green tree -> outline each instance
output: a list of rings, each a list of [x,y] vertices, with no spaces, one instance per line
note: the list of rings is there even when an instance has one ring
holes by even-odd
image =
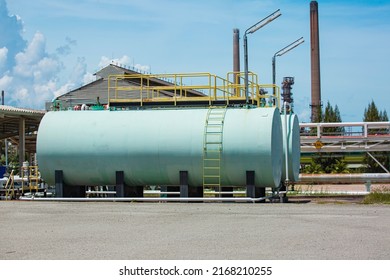
[[[364,116],[363,121],[368,122],[389,121],[388,116],[386,110],[380,111],[377,107],[373,100],[372,101],[364,111]],[[383,168],[373,159],[368,155],[366,155],[363,161],[366,167],[365,166],[364,172],[371,173],[379,173],[384,172]],[[372,156],[376,158],[383,166],[388,167],[389,163],[390,152],[371,152]],[[385,129],[370,129],[367,134],[380,134],[389,133],[389,131]]]
[[[323,122],[326,123],[335,123],[342,122],[341,115],[337,105],[333,108],[328,100],[323,117]],[[340,127],[325,127],[327,128],[323,128],[323,132],[327,134],[340,135],[343,131],[344,133],[344,128]]]

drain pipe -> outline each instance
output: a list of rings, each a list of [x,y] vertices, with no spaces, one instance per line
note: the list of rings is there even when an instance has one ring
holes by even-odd
[[[246,197],[236,198],[227,198],[219,197],[220,198],[205,197],[202,198],[192,197],[185,198],[181,197],[130,197],[94,198],[53,198],[49,197],[43,198],[39,198],[32,196],[34,197],[20,197],[19,200],[30,201],[45,201],[68,202],[220,202],[251,202],[253,203],[262,201],[273,198],[274,196],[261,197],[257,198],[250,198]]]

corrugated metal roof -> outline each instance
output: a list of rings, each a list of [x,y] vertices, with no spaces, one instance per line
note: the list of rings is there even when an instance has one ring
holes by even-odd
[[[5,105],[0,105],[0,113],[7,114],[17,115],[32,116],[42,116],[47,112],[44,110],[39,110],[23,108],[19,108],[11,106]]]

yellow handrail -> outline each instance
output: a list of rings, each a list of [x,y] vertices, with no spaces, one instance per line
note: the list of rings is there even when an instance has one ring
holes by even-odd
[[[201,73],[159,74],[132,74],[110,75],[108,78],[108,102],[118,102],[132,101],[138,103],[141,107],[146,102],[154,101],[155,102],[164,102],[173,101],[175,106],[179,100],[188,102],[207,101],[211,106],[214,101],[224,101],[227,106],[232,101],[245,101],[245,89],[244,82],[239,82],[245,75],[241,72],[229,72],[226,79],[213,74],[200,72]],[[261,89],[268,87],[278,87],[274,85],[262,85],[258,84],[258,78],[257,74],[250,72],[249,91],[251,103],[257,106],[269,106],[268,103],[261,103],[262,99],[267,98],[279,99],[279,89],[277,97],[266,94],[262,94]],[[271,107],[279,105],[279,101],[274,103]],[[230,78],[233,74],[233,80]]]

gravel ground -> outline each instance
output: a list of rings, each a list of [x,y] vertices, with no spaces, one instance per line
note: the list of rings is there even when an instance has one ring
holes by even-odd
[[[334,203],[319,204],[315,203],[259,204],[235,203],[142,203],[98,202],[56,202],[0,201],[0,259],[29,260],[35,259],[46,260],[113,259],[117,260],[126,259],[181,259],[185,260],[210,259],[302,259],[336,259],[390,259],[390,205],[362,205],[351,203],[340,204]]]

